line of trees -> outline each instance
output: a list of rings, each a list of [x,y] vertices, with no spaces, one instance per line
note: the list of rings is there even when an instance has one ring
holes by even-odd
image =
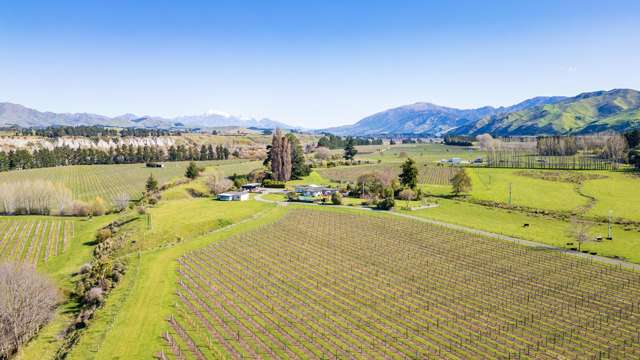
[[[8,130],[15,131],[16,135],[29,136],[38,136],[50,138],[56,138],[66,136],[89,137],[117,136],[122,137],[137,137],[178,136],[182,134],[181,132],[172,130],[162,129],[130,128],[130,127],[119,129],[111,128],[100,126],[50,126],[42,128],[12,128],[3,130]]]
[[[471,146],[473,145],[472,141],[474,140],[470,137],[466,136],[459,136],[445,135],[443,140],[445,145],[462,146]]]
[[[335,149],[344,148],[349,140],[352,139],[354,145],[383,145],[383,140],[379,138],[378,139],[362,138],[357,138],[349,137],[345,138],[337,136],[331,134],[327,134],[319,139],[317,146],[320,147],[326,147],[330,149]]]
[[[114,164],[141,163],[157,161],[212,160],[226,160],[232,155],[229,149],[221,145],[214,147],[212,145],[192,146],[179,145],[170,147],[165,153],[164,147],[143,145],[145,146],[122,145],[105,150],[95,149],[73,149],[67,146],[57,147],[52,150],[46,149],[40,149],[30,152],[24,149],[12,150],[5,152],[0,150],[0,171],[73,165]]]
[[[103,215],[106,211],[106,205],[103,199],[98,197],[90,204],[78,200],[74,200],[72,193],[67,187],[62,184],[43,180],[12,182],[0,183],[0,214],[7,215],[74,215],[85,216],[90,214],[99,215]],[[126,200],[128,204],[128,197]]]
[[[298,138],[292,133],[283,135],[280,129],[277,129],[273,135],[271,145],[267,146],[267,157],[263,164],[271,169],[271,179],[278,181],[287,181],[291,179],[299,179],[308,175],[311,171],[310,167],[306,162],[302,146]]]

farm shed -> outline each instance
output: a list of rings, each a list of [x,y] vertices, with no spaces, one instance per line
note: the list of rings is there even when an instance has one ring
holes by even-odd
[[[248,183],[244,185],[242,185],[242,189],[245,191],[253,192],[257,190],[261,185],[260,183]]]
[[[146,165],[146,167],[153,168],[164,168],[165,165],[163,163],[151,162],[147,162]]]
[[[247,192],[226,192],[217,195],[217,199],[223,201],[245,201],[249,199],[249,193]]]

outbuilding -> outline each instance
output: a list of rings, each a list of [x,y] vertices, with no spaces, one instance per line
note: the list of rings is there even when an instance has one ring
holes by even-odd
[[[247,192],[226,192],[217,195],[217,199],[221,201],[244,201],[249,200],[249,193]]]
[[[245,191],[254,192],[256,192],[261,185],[260,183],[249,183],[242,185],[242,189]]]

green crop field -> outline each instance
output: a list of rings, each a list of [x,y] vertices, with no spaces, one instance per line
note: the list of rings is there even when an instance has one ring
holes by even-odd
[[[383,173],[387,173],[396,178],[401,172],[400,164],[384,164],[350,166],[346,166],[327,168],[320,168],[316,170],[323,177],[334,182],[348,182],[355,183],[360,175],[374,172]],[[432,164],[423,163],[417,165],[419,170],[418,175],[418,181],[422,184],[447,185],[450,183],[450,179],[459,171],[460,168],[448,166],[436,166]]]
[[[440,144],[401,144],[397,145],[377,146],[382,148],[377,151],[373,149],[368,149],[367,153],[361,154],[358,158],[365,160],[379,160],[383,162],[398,163],[405,161],[407,157],[411,157],[418,163],[434,163],[440,160],[456,157],[467,160],[473,160],[480,157],[484,157],[485,153],[470,147],[451,146]]]
[[[543,209],[556,210],[572,210],[585,205],[589,200],[574,191],[574,185],[566,182],[550,181],[526,176],[518,175],[519,171],[514,169],[471,168],[466,171],[472,178],[473,189],[471,193],[472,197],[482,200],[487,200],[508,203],[509,199],[509,192],[511,187],[511,204]]]
[[[586,181],[584,185],[584,192],[596,198],[596,203],[589,212],[590,215],[603,216],[608,216],[610,209],[612,212],[612,216],[636,221],[640,221],[640,193],[636,190],[640,184],[640,175],[632,173],[613,172],[599,172],[599,174],[604,174],[607,178]]]
[[[145,180],[151,173],[161,184],[183,176],[189,162],[166,162],[164,168],[148,168],[143,164],[91,165],[69,166],[63,167],[32,169],[28,170],[4,172],[0,173],[0,182],[16,182],[40,179],[64,184],[69,188],[77,199],[90,201],[99,196],[103,197],[107,202],[111,202],[123,193],[133,198],[139,197],[144,189]],[[232,175],[235,171],[239,174],[256,168],[256,162],[243,162],[235,161],[208,161],[198,162],[198,166],[205,167],[218,166],[224,175]]]
[[[74,221],[53,218],[41,217],[2,217],[0,220],[0,260],[10,260],[37,263],[40,261],[47,261],[66,250],[74,238]]]
[[[161,334],[165,344],[159,355],[168,358],[457,358],[595,358],[606,354],[611,358],[636,358],[640,356],[639,321],[640,276],[635,272],[593,263],[587,260],[483,238],[410,220],[325,211],[293,210],[277,223],[214,243],[202,250],[189,253],[178,260],[175,312],[167,319],[167,331]]]

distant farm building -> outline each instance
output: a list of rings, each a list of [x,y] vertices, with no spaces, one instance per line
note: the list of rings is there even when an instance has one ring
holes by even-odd
[[[438,161],[439,164],[456,165],[462,165],[469,164],[470,162],[457,157],[453,157],[455,158],[446,159],[442,159]]]
[[[217,199],[221,201],[244,201],[249,200],[249,193],[247,192],[226,192],[217,195]]]
[[[165,165],[163,163],[151,162],[147,162],[146,165],[146,167],[153,168],[164,168]]]
[[[314,199],[323,196],[328,196],[338,191],[336,189],[315,185],[308,185],[304,186],[297,186],[294,191],[299,195],[299,199],[303,201],[308,200],[312,201]]]
[[[241,186],[244,191],[254,192],[258,190],[258,188],[262,185],[259,183],[248,183]]]

